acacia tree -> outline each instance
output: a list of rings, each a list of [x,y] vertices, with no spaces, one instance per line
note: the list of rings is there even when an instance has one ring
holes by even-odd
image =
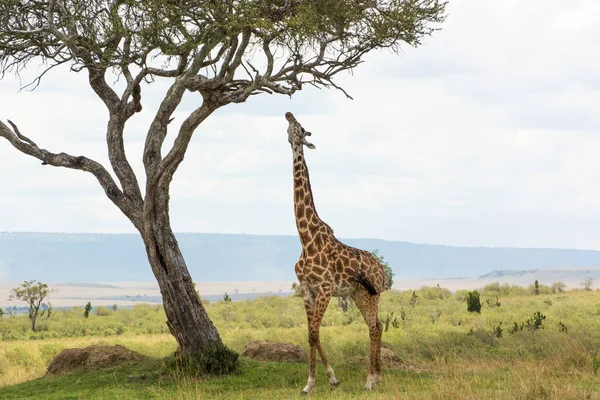
[[[159,284],[169,327],[183,355],[205,354],[208,348],[223,346],[218,333],[201,304],[171,226],[169,216],[169,192],[171,180],[183,159],[194,132],[214,111],[229,104],[245,102],[250,96],[263,93],[292,95],[306,85],[337,88],[347,95],[334,81],[335,74],[355,68],[371,50],[380,49],[399,50],[401,43],[416,46],[444,20],[446,2],[439,0],[33,0],[2,0],[0,4],[0,69],[3,74],[17,74],[31,62],[41,60],[46,67],[31,84],[35,89],[48,70],[65,65],[73,71],[87,73],[89,85],[107,109],[106,140],[110,164],[116,181],[103,165],[87,157],[53,152],[40,147],[9,120],[10,127],[0,122],[0,133],[16,150],[41,160],[42,164],[81,170],[91,173],[98,181],[108,197],[127,217],[141,234],[152,270]],[[142,157],[145,173],[145,188],[141,188],[124,150],[124,133],[132,116],[142,110],[142,96],[156,80],[168,81],[170,85],[148,126]],[[183,120],[171,125],[174,114],[186,93],[196,101],[196,108]],[[176,137],[172,146],[163,145],[168,131]],[[121,79],[119,84],[108,84],[115,74]]]
[[[25,302],[29,305],[28,313],[31,323],[31,327],[32,331],[35,331],[35,327],[40,309],[44,304],[44,300],[51,292],[48,285],[34,280],[24,281],[21,285],[16,288],[13,288],[10,293],[9,300],[20,300]]]

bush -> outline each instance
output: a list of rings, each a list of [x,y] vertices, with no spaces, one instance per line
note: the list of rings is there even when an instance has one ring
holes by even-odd
[[[541,294],[547,295],[552,293],[552,291],[551,287],[546,285],[540,284],[539,283],[537,287],[533,284],[528,286],[527,291],[530,294],[538,295]]]
[[[98,306],[96,309],[96,315],[99,316],[110,316],[113,312],[113,311],[103,306]]]
[[[430,300],[439,300],[437,299],[444,300],[449,298],[453,295],[450,290],[438,286],[434,287],[423,286],[419,291],[419,295],[425,299]]]
[[[492,297],[492,296],[499,297],[505,297],[513,295],[521,295],[525,293],[525,289],[522,287],[514,285],[510,285],[506,283],[502,284],[498,282],[494,282],[485,286],[482,291],[484,295]]]
[[[566,285],[561,281],[556,282],[552,283],[551,288],[552,293],[562,293],[565,291]]]
[[[474,291],[470,291],[468,292],[466,301],[467,303],[467,308],[468,312],[473,312],[480,313],[482,305],[481,304],[479,291],[475,290]]]
[[[229,349],[226,345],[209,347],[201,353],[188,357],[182,357],[180,353],[176,353],[171,366],[184,373],[196,376],[202,376],[206,374],[217,375],[225,375],[233,373],[237,368],[239,355],[235,352]]]

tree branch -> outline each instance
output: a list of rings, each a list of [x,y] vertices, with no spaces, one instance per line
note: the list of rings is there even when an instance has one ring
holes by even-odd
[[[64,153],[53,153],[39,147],[31,140],[26,137],[21,133],[13,122],[8,121],[15,131],[11,130],[7,125],[0,121],[0,136],[5,138],[16,149],[23,153],[36,158],[42,161],[42,165],[50,165],[58,167],[62,167],[89,172],[94,175],[104,190],[108,198],[138,227],[141,222],[139,218],[141,211],[138,207],[129,200],[118,187],[106,169],[99,163],[93,160],[83,156],[74,156]]]

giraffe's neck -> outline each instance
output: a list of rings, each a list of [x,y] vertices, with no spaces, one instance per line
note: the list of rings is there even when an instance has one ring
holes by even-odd
[[[294,177],[294,203],[297,228],[303,248],[313,241],[313,236],[318,232],[322,225],[327,226],[318,216],[315,206],[310,183],[309,174],[302,148],[294,151],[294,163],[293,167]]]

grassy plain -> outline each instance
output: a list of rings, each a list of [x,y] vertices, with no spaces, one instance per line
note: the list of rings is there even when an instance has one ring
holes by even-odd
[[[342,384],[335,391],[329,390],[322,366],[317,377],[317,385],[310,397],[331,399],[600,399],[600,292],[576,290],[555,294],[542,285],[540,295],[534,295],[532,290],[498,285],[489,285],[482,293],[482,314],[467,313],[464,291],[453,293],[439,288],[425,288],[416,291],[417,299],[411,303],[413,291],[386,293],[382,296],[380,318],[390,322],[383,336],[383,344],[415,368],[384,371],[383,383],[372,393],[362,392],[367,364],[362,361],[368,354],[368,336],[366,326],[355,308],[344,314],[334,300],[330,306],[321,329],[322,341]],[[167,360],[176,348],[173,338],[166,331],[162,307],[141,305],[129,310],[100,309],[85,320],[82,308],[54,313],[41,319],[38,332],[29,332],[27,317],[5,315],[0,321],[0,399],[283,399],[296,398],[307,380],[306,364],[265,362],[241,358],[239,372],[229,377],[193,377],[169,368]],[[239,353],[250,340],[286,341],[298,344],[307,349],[306,322],[300,298],[263,297],[252,301],[207,304],[208,311],[228,346]],[[84,347],[92,344],[121,344],[148,356],[149,360],[96,371],[82,371],[57,377],[43,377],[48,363],[61,350],[68,347]],[[534,329],[534,313],[539,312],[545,316],[539,329]]]

